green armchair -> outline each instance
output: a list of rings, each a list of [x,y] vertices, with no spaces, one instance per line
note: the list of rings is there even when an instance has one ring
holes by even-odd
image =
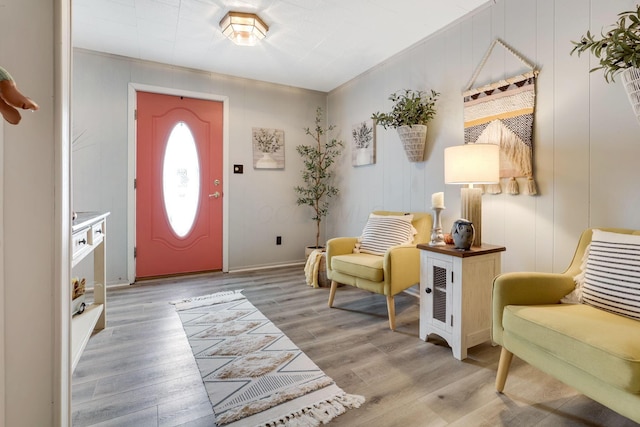
[[[585,304],[560,304],[560,300],[575,289],[574,276],[580,273],[583,257],[592,238],[593,230],[588,229],[583,232],[569,268],[562,274],[529,272],[505,273],[495,278],[493,289],[493,314],[492,337],[494,342],[502,346],[495,384],[497,391],[503,392],[511,362],[514,355],[576,389],[582,393],[636,422],[640,422],[640,321]],[[600,230],[622,234],[640,234],[638,230],[606,228]]]
[[[390,247],[383,255],[378,255],[366,253],[354,253],[354,247],[358,241],[358,237],[342,237],[331,239],[327,242],[326,260],[327,276],[331,281],[331,286],[328,304],[332,308],[337,288],[339,284],[352,286],[386,296],[390,330],[395,330],[395,310],[394,295],[420,282],[420,256],[417,244],[429,242],[432,225],[432,216],[427,213],[413,213],[412,225],[417,230],[412,244],[404,244]],[[375,215],[405,215],[401,212],[380,211],[374,211]]]

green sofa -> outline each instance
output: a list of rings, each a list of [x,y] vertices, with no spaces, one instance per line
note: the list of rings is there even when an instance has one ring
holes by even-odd
[[[571,264],[563,274],[543,273],[506,273],[495,278],[493,290],[493,318],[492,333],[494,342],[502,346],[495,387],[499,392],[503,392],[513,354],[604,405],[640,424],[640,321],[606,311],[584,304],[561,304],[560,300],[575,288],[574,277],[581,271],[582,258],[592,238],[592,228],[583,232]],[[638,230],[606,228],[601,230],[626,234],[640,234]]]

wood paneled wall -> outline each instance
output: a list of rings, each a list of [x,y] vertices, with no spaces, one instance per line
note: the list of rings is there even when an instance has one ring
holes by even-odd
[[[340,128],[345,141],[349,141],[351,125],[371,117],[372,112],[390,109],[389,94],[402,88],[434,89],[442,93],[436,118],[430,124],[424,163],[408,163],[395,131],[377,127],[377,164],[370,166],[352,167],[348,157],[339,166],[343,202],[330,216],[327,237],[360,234],[369,211],[380,208],[409,211],[430,211],[431,193],[444,191],[446,209],[443,213],[443,227],[446,231],[460,214],[460,191],[458,186],[444,184],[443,154],[445,147],[463,144],[463,125],[462,92],[494,39],[499,37],[540,68],[537,90],[534,135],[534,166],[539,195],[483,195],[483,241],[508,247],[503,259],[503,271],[564,271],[573,254],[580,232],[586,227],[608,226],[640,229],[640,200],[638,160],[640,156],[640,125],[634,116],[621,83],[606,84],[601,72],[588,73],[598,63],[590,56],[570,56],[571,42],[589,30],[596,33],[615,21],[619,12],[635,9],[634,0],[597,1],[579,0],[499,0],[462,19],[333,91],[328,96],[329,120]],[[476,86],[522,73],[528,68],[498,45],[479,75]]]

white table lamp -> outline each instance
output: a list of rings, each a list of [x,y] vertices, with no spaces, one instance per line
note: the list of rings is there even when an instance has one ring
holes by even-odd
[[[462,145],[445,148],[444,157],[445,184],[469,184],[468,188],[461,188],[461,217],[470,221],[474,224],[475,230],[474,246],[480,246],[482,242],[481,232],[482,226],[482,189],[473,187],[474,184],[494,184],[499,182],[499,145],[487,143],[470,143]]]

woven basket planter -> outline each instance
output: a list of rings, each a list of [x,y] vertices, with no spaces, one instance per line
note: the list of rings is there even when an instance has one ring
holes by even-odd
[[[317,280],[318,282],[318,286],[322,288],[331,287],[331,280],[329,280],[327,276],[326,257],[326,252],[324,252],[321,258],[318,270],[318,276]]]
[[[411,126],[401,126],[397,128],[397,132],[403,145],[407,157],[410,162],[418,162],[423,161],[427,130],[427,125],[413,125]]]
[[[635,115],[640,122],[640,68],[628,68],[621,73],[622,77],[623,84],[628,96],[630,102],[633,108]]]

